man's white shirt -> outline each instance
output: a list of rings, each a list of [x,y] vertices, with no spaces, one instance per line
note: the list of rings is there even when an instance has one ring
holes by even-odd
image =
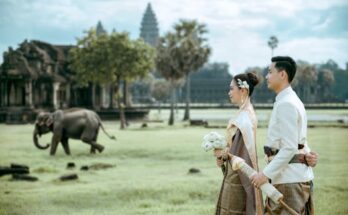
[[[274,105],[268,128],[267,142],[266,146],[280,150],[269,164],[264,168],[263,173],[272,180],[272,184],[278,184],[291,183],[306,182],[312,180],[314,177],[312,168],[302,163],[289,163],[293,156],[300,153],[304,154],[310,152],[307,142],[307,118],[304,106],[303,104],[291,87],[291,85],[280,92],[277,96]],[[304,148],[300,150],[298,148],[298,144],[303,144]]]

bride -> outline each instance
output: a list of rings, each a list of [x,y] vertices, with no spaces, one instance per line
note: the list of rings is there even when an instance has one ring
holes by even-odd
[[[256,138],[257,119],[250,98],[253,92],[254,88],[259,82],[257,76],[253,73],[250,72],[237,75],[231,80],[229,95],[231,102],[239,106],[239,110],[235,119],[231,119],[227,127],[227,137],[228,145],[225,150],[214,149],[214,154],[217,158],[216,162],[220,168],[223,164],[225,167],[225,172],[216,208],[216,215],[230,215],[239,214],[256,215],[263,214],[263,204],[261,191],[253,186],[247,176],[238,171],[232,170],[229,153],[235,155],[244,159],[248,165],[258,171],[257,154],[255,138]]]

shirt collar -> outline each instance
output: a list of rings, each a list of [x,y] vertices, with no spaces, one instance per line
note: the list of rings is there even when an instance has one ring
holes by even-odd
[[[289,86],[287,87],[280,92],[278,94],[276,97],[276,101],[278,101],[293,91],[291,86]]]

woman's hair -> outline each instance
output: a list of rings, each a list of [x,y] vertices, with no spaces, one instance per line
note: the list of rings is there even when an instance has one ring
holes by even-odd
[[[239,89],[241,89],[241,87],[238,82],[238,79],[242,81],[240,82],[246,81],[249,86],[249,96],[251,96],[253,92],[255,86],[259,83],[259,79],[255,73],[251,72],[246,72],[248,73],[242,73],[237,75],[233,77],[234,81],[236,82]]]

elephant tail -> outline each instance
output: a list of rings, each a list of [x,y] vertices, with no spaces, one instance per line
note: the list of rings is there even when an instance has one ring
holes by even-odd
[[[99,119],[99,124],[105,134],[111,139],[117,140],[116,139],[116,137],[107,133],[103,125],[99,116],[97,114],[98,121]]]

